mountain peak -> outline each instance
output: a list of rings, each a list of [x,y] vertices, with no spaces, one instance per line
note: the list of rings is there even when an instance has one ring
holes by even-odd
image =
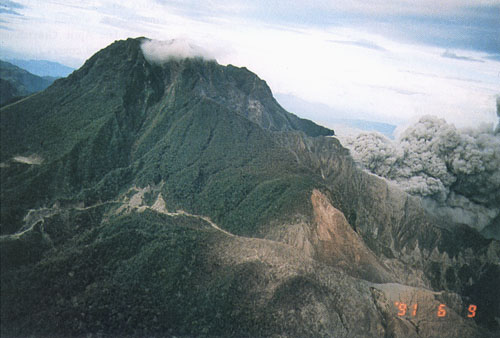
[[[145,102],[150,106],[163,100],[172,100],[175,95],[198,97],[208,98],[251,120],[263,128],[274,131],[298,130],[310,136],[333,135],[333,131],[296,116],[283,109],[274,98],[268,85],[256,75],[247,69],[230,65],[226,66],[220,65],[201,48],[188,41],[181,40],[157,41],[142,37],[138,38],[116,41],[93,56],[77,71],[66,80],[74,85],[94,87],[100,83],[102,87],[98,95],[105,94],[122,97],[124,103],[133,103],[137,106]],[[65,81],[62,85],[67,86]]]
[[[93,55],[83,66],[66,78],[60,79],[42,93],[2,109],[0,129],[1,142],[0,161],[7,167],[17,155],[27,157],[34,155],[44,158],[46,164],[61,161],[65,162],[68,158],[85,158],[88,164],[78,164],[72,175],[75,181],[69,184],[80,190],[82,180],[91,182],[89,186],[94,185],[104,172],[121,167],[126,167],[149,150],[151,146],[166,136],[167,130],[175,130],[178,124],[192,119],[196,125],[203,123],[221,123],[221,128],[228,128],[235,122],[240,126],[239,131],[232,130],[244,143],[249,134],[256,130],[275,132],[288,131],[299,131],[309,136],[332,135],[333,131],[289,113],[278,104],[267,84],[256,75],[245,68],[239,68],[231,65],[225,66],[199,58],[172,59],[162,64],[148,62],[141,48],[142,43],[149,40],[143,37],[117,41]],[[113,146],[90,148],[89,154],[82,154],[82,145],[99,141],[103,136],[108,135]],[[9,232],[16,228],[22,216],[18,207],[19,214],[5,210],[6,218],[13,221],[1,224],[9,228],[1,231]]]
[[[179,58],[157,63],[147,61],[141,48],[143,38],[115,42],[89,59],[82,68],[39,93],[0,109],[0,230],[1,336],[78,336],[93,334],[116,336],[304,336],[407,337],[411,336],[484,337],[483,330],[498,330],[499,305],[500,245],[469,230],[451,233],[423,211],[420,202],[375,176],[361,171],[335,137],[309,137],[334,133],[288,112],[277,103],[265,81],[245,68],[221,65],[198,57]],[[446,305],[447,318],[436,318],[436,310]]]

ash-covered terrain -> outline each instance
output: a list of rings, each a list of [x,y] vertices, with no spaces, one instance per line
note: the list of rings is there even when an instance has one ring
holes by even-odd
[[[6,337],[41,336],[112,336],[357,337],[493,337],[499,334],[500,302],[500,243],[483,237],[476,230],[426,212],[420,200],[385,180],[360,170],[339,140],[330,137],[334,132],[285,111],[276,101],[266,83],[248,70],[204,59],[195,47],[172,42],[157,44],[145,38],[118,41],[95,54],[79,69],[42,92],[0,109],[1,237],[1,335]],[[161,54],[175,45],[174,54]]]
[[[354,137],[341,138],[352,151],[353,157],[365,168],[375,174],[388,179],[410,194],[422,197],[425,209],[441,218],[449,218],[455,223],[465,224],[478,230],[487,237],[500,239],[500,127],[494,128],[488,124],[478,128],[458,129],[442,120],[431,116],[424,116],[417,123],[407,128],[393,141],[377,133],[362,133]],[[497,112],[500,117],[500,97],[497,101]]]

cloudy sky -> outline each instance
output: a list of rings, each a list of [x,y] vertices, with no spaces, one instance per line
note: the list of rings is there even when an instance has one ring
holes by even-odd
[[[204,1],[130,0],[123,1],[97,0],[81,1],[18,0],[0,2],[0,57],[7,58],[42,59],[56,61],[77,68],[89,57],[115,40],[141,36],[163,40],[176,38],[187,39],[211,52],[220,63],[247,67],[266,81],[290,111],[330,126],[335,118],[359,118],[402,125],[424,114],[437,115],[460,127],[497,122],[495,97],[500,94],[500,0],[397,0],[275,1],[271,0],[233,1],[208,0]],[[319,109],[303,110],[305,104]]]

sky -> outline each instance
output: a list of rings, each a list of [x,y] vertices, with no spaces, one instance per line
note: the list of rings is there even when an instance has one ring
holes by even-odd
[[[205,1],[127,0],[118,2],[107,0],[76,1],[72,0],[26,0],[0,2],[0,58],[42,59],[59,62],[77,69],[96,52],[118,39],[143,36],[159,40],[186,39],[210,52],[219,63],[246,67],[264,79],[285,107],[292,112],[330,127],[335,119],[344,118],[364,119],[404,126],[422,115],[436,115],[459,127],[477,126],[484,123],[496,124],[497,120],[495,99],[500,93],[500,0],[397,0],[275,1],[271,0],[233,1],[209,0]],[[304,110],[304,106],[314,107]]]

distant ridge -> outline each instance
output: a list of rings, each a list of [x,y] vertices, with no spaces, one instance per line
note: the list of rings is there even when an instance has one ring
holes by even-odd
[[[352,128],[364,131],[375,131],[380,133],[384,135],[389,138],[394,139],[394,131],[396,130],[397,126],[391,124],[379,122],[370,121],[359,119],[332,119],[333,126],[338,125],[343,125]]]
[[[56,78],[65,77],[72,73],[75,69],[59,63],[51,61],[43,60],[32,60],[12,59],[8,59],[7,61],[21,68],[22,68],[35,75],[43,77],[48,76]]]
[[[45,89],[55,80],[54,78],[42,77],[37,76],[8,62],[2,61],[0,59],[0,105],[4,105],[8,103],[11,103],[23,97]]]
[[[5,337],[52,336],[187,337],[488,337],[498,331],[500,270],[498,241],[488,240],[466,227],[455,233],[438,226],[447,220],[432,220],[416,199],[377,177],[359,169],[331,130],[291,114],[280,106],[265,82],[249,70],[193,57],[174,58],[158,64],[147,61],[141,47],[144,38],[117,41],[93,55],[82,67],[43,91],[0,109],[0,268],[0,334]],[[402,317],[394,303],[418,304],[418,313]],[[468,304],[477,304],[477,319],[466,318]],[[435,316],[439,304],[446,304],[447,319]]]
[[[289,94],[277,93],[275,96],[279,103],[287,110],[301,115],[306,118],[310,118],[314,117],[326,125],[344,132],[352,128],[352,132],[359,131],[376,131],[392,139],[394,137],[393,133],[396,128],[396,125],[380,122],[372,121],[368,118],[351,118],[350,112],[340,111],[325,104],[314,102],[310,102]]]

